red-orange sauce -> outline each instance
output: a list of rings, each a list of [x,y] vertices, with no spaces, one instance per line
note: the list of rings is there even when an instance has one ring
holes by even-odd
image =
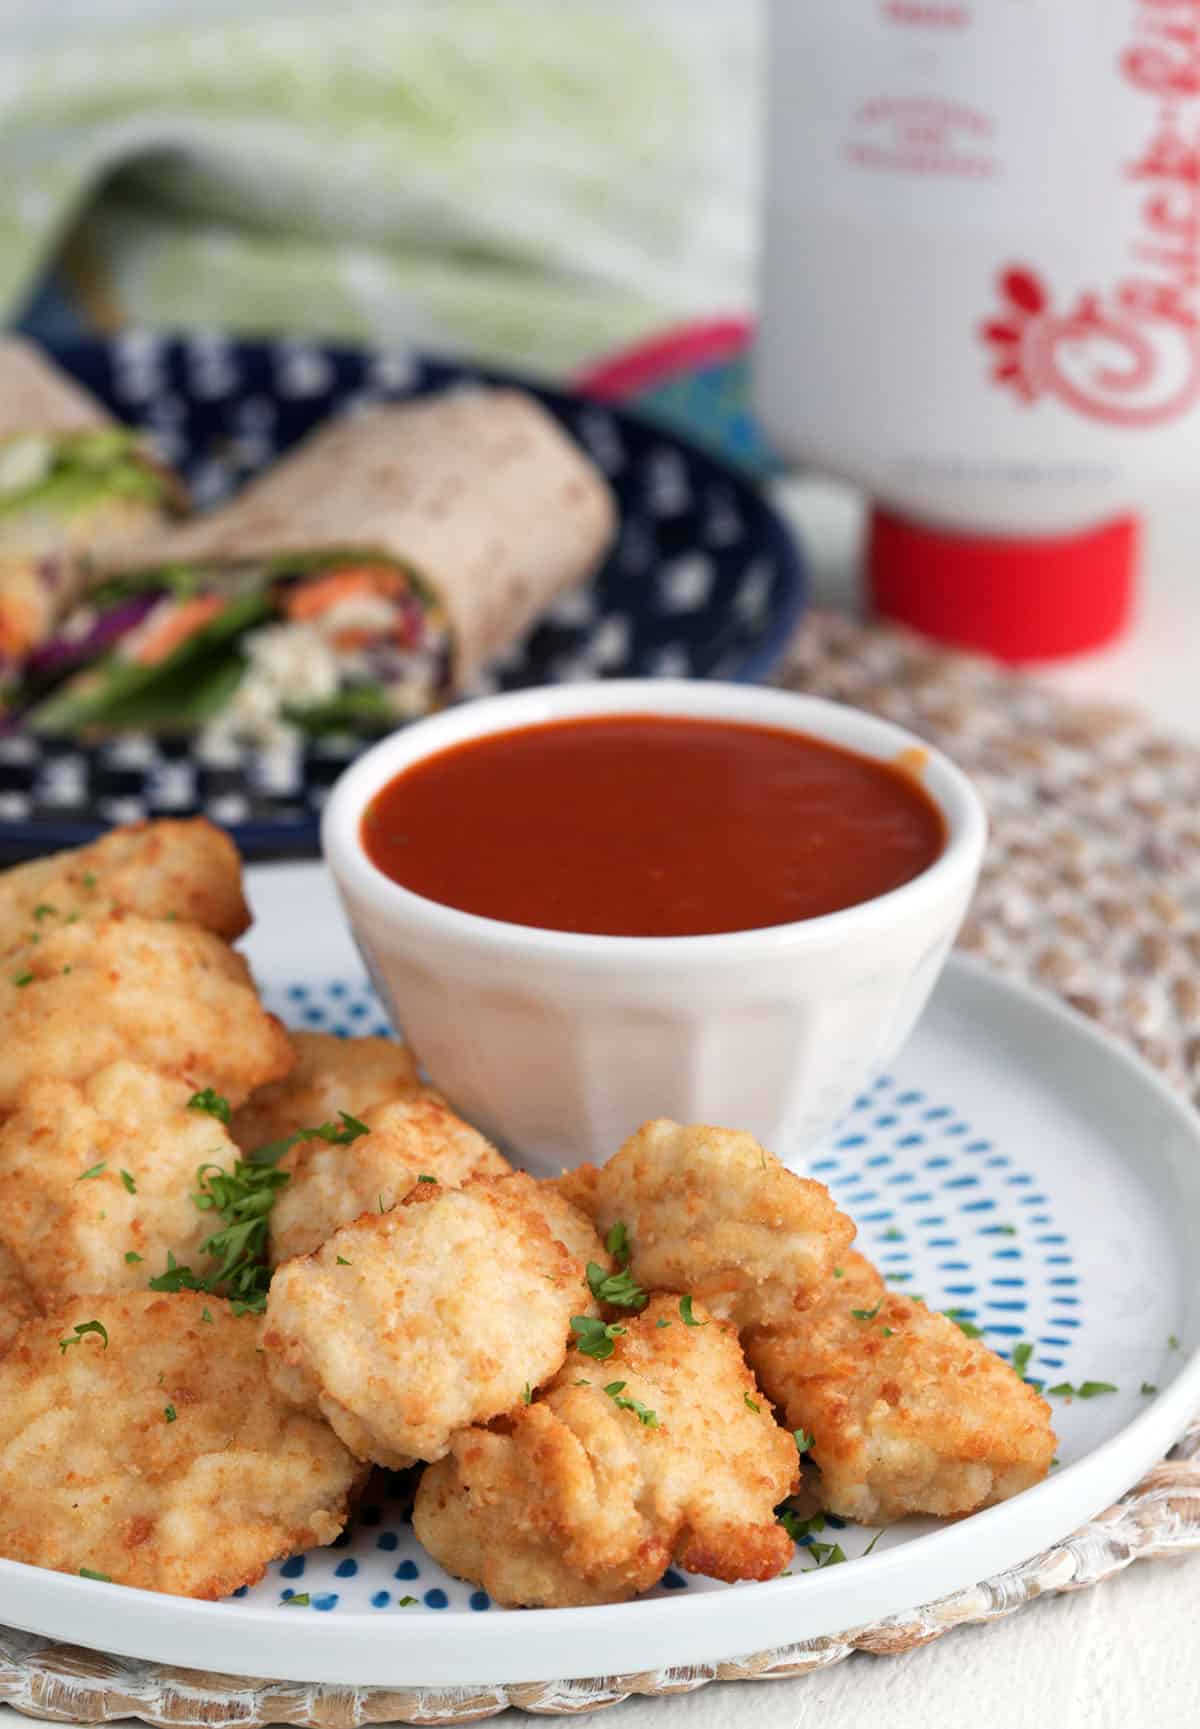
[[[943,817],[913,773],[808,736],[769,727],[712,720],[629,714],[575,719],[487,735],[425,758],[398,775],[370,802],[361,834],[368,857],[390,878],[433,901],[493,919],[566,932],[653,937],[689,936],[753,929],[811,918],[866,901],[908,882],[935,861],[946,843]]]

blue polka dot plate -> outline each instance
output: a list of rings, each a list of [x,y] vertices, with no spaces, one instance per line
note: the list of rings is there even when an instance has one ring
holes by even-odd
[[[337,349],[309,341],[241,342],[201,335],[175,340],[130,331],[110,341],[82,341],[51,350],[53,357],[118,415],[149,433],[161,455],[183,474],[198,509],[216,503],[332,415],[373,398],[417,396],[474,381],[515,383],[534,393],[603,470],[618,500],[621,526],[611,554],[591,585],[560,598],[526,638],[489,667],[473,693],[584,679],[632,676],[687,676],[747,680],[763,678],[786,644],[804,606],[801,556],[784,525],[747,474],[659,425],[577,394],[410,352]],[[333,735],[303,748],[268,751],[217,749],[136,734],[90,749],[70,739],[42,740],[20,730],[0,735],[0,854],[8,857],[82,843],[111,824],[203,812],[233,832],[245,856],[315,853],[317,816],[326,792],[362,741]]]
[[[463,1686],[572,1679],[730,1659],[876,1622],[1015,1567],[1109,1505],[1163,1455],[1200,1403],[1200,1278],[1192,1245],[1200,1238],[1200,1122],[1141,1060],[1051,1000],[954,959],[894,1071],[879,1077],[804,1164],[856,1218],[861,1243],[895,1287],[970,1321],[1003,1356],[1029,1345],[1025,1374],[1047,1385],[1103,1381],[1116,1390],[1088,1400],[1053,1398],[1060,1459],[1045,1482],[1011,1501],[958,1522],[909,1521],[881,1533],[848,1525],[837,1533],[847,1564],[817,1568],[799,1547],[789,1575],[766,1584],[727,1586],[672,1570],[651,1594],[625,1605],[510,1614],[436,1566],[412,1536],[406,1481],[377,1475],[351,1529],[333,1546],[275,1564],[257,1586],[217,1605],[169,1599],[0,1561],[0,1623],[148,1660],[282,1680],[384,1686]],[[267,1002],[291,1024],[352,1034],[386,1029],[322,868],[295,865],[252,868],[248,885],[259,919],[246,947]]]

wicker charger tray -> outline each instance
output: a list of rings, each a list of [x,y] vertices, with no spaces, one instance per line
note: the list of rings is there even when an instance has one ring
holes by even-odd
[[[947,751],[971,774],[988,804],[993,829],[988,860],[960,945],[1003,972],[1041,984],[1132,1042],[1142,1055],[1200,1104],[1200,749],[1164,738],[1129,712],[1071,703],[980,660],[937,650],[897,632],[819,613],[809,619],[793,645],[778,682],[792,688],[853,703],[906,726]],[[1097,1585],[1135,1561],[1200,1549],[1200,1416],[1168,1456],[1120,1501],[1064,1541],[1003,1575],[919,1609],[866,1627],[729,1662],[573,1681],[474,1688],[356,1688],[250,1681],[106,1656],[0,1628],[0,1702],[49,1720],[99,1722],[135,1717],[152,1724],[248,1729],[277,1722],[334,1729],[369,1723],[450,1724],[478,1721],[514,1707],[545,1715],[574,1715],[640,1695],[687,1692],[716,1680],[794,1678],[839,1662],[856,1650],[886,1655],[908,1651],[958,1626],[999,1618],[1046,1594]]]

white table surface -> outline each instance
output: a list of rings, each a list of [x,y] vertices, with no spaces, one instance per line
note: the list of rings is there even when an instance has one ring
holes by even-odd
[[[898,1658],[855,1657],[828,1670],[793,1682],[721,1684],[673,1698],[631,1701],[588,1720],[611,1729],[883,1729],[1177,1729],[1196,1729],[1200,1722],[1200,1561],[1195,1559],[1142,1563],[1095,1590],[1049,1599],[988,1627],[955,1631],[930,1646]],[[1143,590],[1137,625],[1122,646],[1046,673],[1052,683],[1081,697],[1138,703],[1170,730],[1200,738],[1200,512],[1180,506],[1156,513],[1147,526]],[[821,604],[854,607],[859,603],[855,563],[862,506],[848,489],[806,479],[782,488],[781,501],[806,542],[812,568],[814,596]],[[512,1712],[500,1721],[505,1729],[533,1729],[549,1720]],[[16,1714],[0,1706],[0,1719],[16,1721]]]

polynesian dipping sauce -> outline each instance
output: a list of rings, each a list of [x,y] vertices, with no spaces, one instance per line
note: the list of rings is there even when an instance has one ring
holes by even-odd
[[[756,929],[817,917],[872,899],[913,879],[941,855],[947,834],[940,811],[907,766],[868,758],[808,735],[771,727],[700,718],[620,714],[572,719],[484,735],[419,760],[396,776],[372,800],[363,818],[362,841],[372,863],[395,882],[433,901],[480,916],[560,932],[647,937],[682,937]]]

